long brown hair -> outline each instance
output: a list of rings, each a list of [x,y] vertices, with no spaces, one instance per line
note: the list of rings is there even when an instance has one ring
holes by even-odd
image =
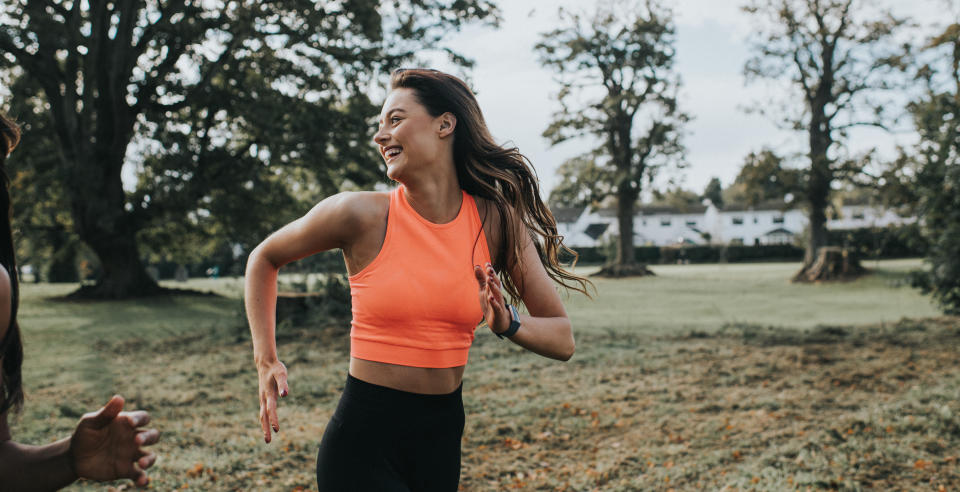
[[[0,358],[2,358],[2,381],[0,381],[0,415],[11,408],[21,408],[23,401],[21,370],[23,355],[22,344],[19,327],[16,321],[19,297],[19,289],[10,218],[11,214],[11,201],[8,187],[9,181],[4,163],[7,156],[19,142],[20,134],[19,127],[0,112],[0,262],[9,274],[11,285],[10,320],[0,320],[0,324],[9,321],[7,333],[0,341]]]
[[[391,74],[391,89],[410,88],[430,115],[435,117],[448,112],[454,115],[457,121],[454,133],[454,161],[460,186],[469,194],[490,200],[499,211],[501,245],[493,262],[501,270],[503,286],[514,303],[522,302],[521,293],[510,273],[512,267],[521,257],[522,243],[518,236],[524,229],[530,234],[541,261],[549,276],[560,285],[586,294],[589,281],[564,269],[557,256],[562,250],[573,256],[572,268],[578,257],[577,253],[564,245],[562,236],[558,235],[555,218],[540,197],[538,180],[528,160],[517,148],[497,145],[488,129],[478,103],[471,89],[461,79],[439,71],[427,69],[398,69]]]

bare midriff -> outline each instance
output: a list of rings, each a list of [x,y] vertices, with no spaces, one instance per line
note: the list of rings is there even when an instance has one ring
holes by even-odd
[[[445,368],[428,368],[405,366],[365,360],[351,357],[349,371],[352,376],[366,382],[412,393],[427,394],[445,394],[453,392],[460,386],[464,372],[465,366]]]

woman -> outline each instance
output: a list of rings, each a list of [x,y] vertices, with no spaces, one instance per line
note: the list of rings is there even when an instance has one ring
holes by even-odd
[[[460,79],[437,71],[416,69],[394,71],[374,141],[386,163],[388,177],[400,184],[394,191],[342,193],[325,199],[304,216],[271,235],[250,254],[246,271],[245,301],[259,377],[260,417],[265,442],[278,430],[277,399],[288,394],[287,371],[277,357],[274,323],[278,269],[287,263],[324,250],[342,249],[350,281],[353,313],[349,375],[343,395],[323,437],[318,455],[317,474],[320,491],[449,491],[458,489],[463,418],[461,383],[475,328],[483,319],[494,333],[543,356],[566,361],[574,354],[572,326],[552,280],[585,293],[587,281],[562,270],[556,256],[562,245],[552,215],[541,201],[535,176],[518,149],[498,146],[491,137],[474,95]],[[521,315],[504,300],[504,292],[524,304],[531,315]]]
[[[0,276],[0,418],[0,491],[46,491],[59,489],[81,478],[101,481],[129,478],[142,487],[149,483],[145,470],[154,464],[155,456],[142,448],[158,441],[158,432],[153,429],[140,429],[150,421],[147,412],[121,412],[124,404],[122,397],[116,395],[100,410],[83,416],[72,436],[44,446],[23,445],[12,441],[7,415],[8,411],[19,409],[24,401],[21,382],[22,344],[16,318],[19,296],[10,220],[10,199],[4,163],[6,157],[18,143],[20,135],[17,126],[0,113],[0,208],[4,213],[0,214]]]

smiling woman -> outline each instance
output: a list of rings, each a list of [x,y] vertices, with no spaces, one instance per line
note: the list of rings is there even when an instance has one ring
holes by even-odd
[[[562,245],[553,216],[540,199],[537,180],[525,158],[514,148],[504,148],[493,142],[473,93],[460,79],[434,70],[408,69],[394,72],[374,140],[387,166],[387,176],[399,184],[393,191],[344,193],[324,199],[302,218],[280,229],[257,247],[248,260],[245,301],[259,377],[260,421],[266,443],[278,431],[277,398],[288,395],[287,371],[277,354],[274,323],[278,269],[287,263],[324,250],[341,248],[349,275],[353,313],[349,372],[343,395],[321,441],[316,467],[320,491],[363,490],[450,491],[458,488],[464,415],[461,394],[463,374],[476,327],[482,320],[498,336],[546,357],[567,361],[575,351],[572,327],[554,283],[585,293],[589,282],[566,271],[556,259]],[[525,305],[530,315],[522,315],[505,300],[505,294]]]

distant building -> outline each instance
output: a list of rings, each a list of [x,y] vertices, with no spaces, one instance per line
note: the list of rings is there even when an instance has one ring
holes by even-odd
[[[798,209],[787,209],[785,203],[767,203],[754,207],[732,204],[719,209],[707,200],[703,204],[683,208],[644,206],[638,207],[634,220],[635,245],[663,246],[681,244],[743,244],[747,245],[792,244],[804,231],[808,223],[807,213]],[[615,208],[592,210],[587,207],[568,208],[558,207],[552,211],[557,221],[559,234],[565,237],[564,243],[571,247],[593,247],[609,242],[619,231]],[[901,217],[894,212],[866,204],[850,203],[843,205],[837,216],[828,218],[827,229],[850,229],[908,224],[916,221],[915,217]]]

